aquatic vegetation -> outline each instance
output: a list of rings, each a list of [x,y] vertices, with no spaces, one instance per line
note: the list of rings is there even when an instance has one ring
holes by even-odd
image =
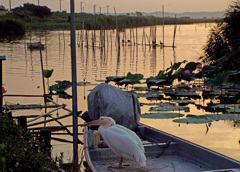
[[[169,102],[173,103],[177,103],[181,106],[184,106],[190,104],[194,104],[194,101],[189,99],[180,99],[182,100],[176,99],[178,100],[172,100]]]
[[[184,61],[176,63],[175,63],[165,70],[160,70],[156,77],[150,77],[146,79],[147,87],[149,88],[152,86],[163,86],[172,85],[173,81],[176,79],[178,79],[178,81],[184,80],[187,81],[192,81],[196,79],[197,78],[202,78],[202,73],[200,70],[198,73],[194,73],[197,68],[198,70],[203,67],[202,66],[200,62],[189,62],[184,66],[186,67],[181,67],[182,64],[186,63],[186,60],[184,60]]]
[[[69,81],[64,80],[62,81],[54,81],[58,84],[52,85],[50,86],[49,89],[50,92],[55,91],[58,93],[63,92],[69,88],[72,87],[72,83]]]
[[[51,77],[54,70],[55,69],[49,69],[51,70],[47,69],[43,69],[43,74],[45,78],[50,78]]]
[[[190,115],[190,114],[185,117],[187,118],[175,119],[172,121],[178,123],[183,123],[192,124],[192,123],[196,124],[209,123],[213,122],[213,120],[208,118],[209,117],[204,116]]]
[[[116,83],[121,81],[125,79],[127,77],[125,76],[107,76],[105,82],[106,83],[110,83],[108,82],[112,81]]]
[[[165,113],[146,113],[141,115],[141,118],[145,118],[156,119],[168,119],[172,118],[183,117],[184,115],[185,114],[177,113],[173,113],[167,112]]]
[[[127,76],[110,76],[106,77],[106,79],[105,83],[109,83],[111,81],[115,82],[116,85],[120,86],[125,85],[125,87],[130,84],[132,85],[140,83],[140,79],[141,80],[143,79],[143,75],[141,74],[132,74],[130,71],[129,73],[128,71]]]
[[[228,82],[229,72],[220,72],[222,73],[218,73],[215,77],[209,79],[206,83],[208,86],[217,87],[218,87],[227,83]]]
[[[167,106],[166,104],[162,105],[161,104],[157,107],[150,107],[149,111],[184,111],[189,109],[189,107],[183,106],[175,106],[170,104]]]

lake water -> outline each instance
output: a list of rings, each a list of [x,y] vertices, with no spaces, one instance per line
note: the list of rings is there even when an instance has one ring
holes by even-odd
[[[98,47],[93,48],[91,47],[86,48],[86,42],[83,47],[77,46],[76,52],[77,62],[77,81],[81,83],[84,79],[92,84],[88,86],[78,86],[78,110],[87,111],[87,102],[86,98],[90,91],[98,84],[104,81],[107,76],[125,76],[128,72],[144,74],[144,78],[157,75],[159,70],[168,68],[173,63],[185,60],[192,61],[196,61],[203,53],[202,49],[206,42],[210,30],[215,24],[194,24],[192,25],[178,25],[176,31],[175,44],[176,48],[167,47],[163,48],[158,47],[154,48],[142,45],[142,40],[143,30],[150,38],[150,27],[138,28],[137,32],[138,38],[137,37],[138,47],[128,43],[120,46],[120,50],[118,53],[115,43],[115,36],[116,32],[108,30],[105,34],[108,40],[105,44],[105,50],[103,51]],[[40,54],[39,50],[30,51],[26,46],[26,42],[31,42],[29,33],[24,39],[9,43],[0,43],[0,55],[6,55],[6,59],[3,63],[3,82],[8,94],[22,94],[39,95],[43,94],[41,70]],[[141,122],[206,147],[235,159],[240,160],[240,147],[239,143],[240,135],[239,128],[235,127],[232,121],[214,121],[207,132],[206,124],[179,124],[172,122],[172,119],[141,119]],[[42,52],[43,63],[44,69],[54,69],[53,75],[48,81],[45,79],[46,85],[53,85],[58,80],[71,80],[70,31],[52,31],[46,33],[32,33],[31,39],[32,43],[40,41],[47,46]],[[64,162],[72,161],[72,145],[55,141],[52,141],[53,147],[53,155],[59,155],[60,152],[64,152]],[[43,98],[9,97],[4,97],[4,103],[11,104],[38,104],[43,103]],[[164,27],[164,41],[165,45],[173,46],[174,25],[168,25]],[[44,110],[24,110],[20,111],[14,111],[13,115],[35,115],[43,114]],[[67,108],[71,109],[71,99],[64,99],[54,96],[54,101],[60,104],[66,104]],[[200,115],[206,114],[203,110],[199,110],[193,105],[189,105],[191,114]],[[162,25],[157,27],[156,42],[163,41]],[[60,110],[51,114],[55,117],[67,114],[65,110]],[[73,119],[69,117],[60,121],[65,125],[70,125]],[[97,42],[95,46],[99,46],[99,38],[100,32],[96,31],[96,38]],[[143,105],[141,113],[147,113],[149,108]],[[68,140],[72,140],[71,136],[54,136],[52,137],[63,137]],[[81,31],[76,31],[77,41],[79,41]],[[130,39],[130,29],[126,30],[127,39]],[[88,31],[89,44],[91,44],[90,40],[92,31]],[[66,92],[71,95],[72,91],[70,87]],[[53,122],[46,125],[56,126],[57,124]],[[140,103],[147,100],[139,98]],[[135,36],[137,29],[133,29]],[[79,118],[78,123],[83,123]],[[79,134],[82,130],[79,126]],[[121,41],[123,36],[121,32]],[[82,136],[78,137],[82,140]]]

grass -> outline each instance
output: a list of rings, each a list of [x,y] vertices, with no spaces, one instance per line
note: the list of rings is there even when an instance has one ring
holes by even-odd
[[[102,29],[100,28],[109,29],[116,29],[116,18],[118,25],[119,29],[144,26],[158,25],[163,24],[163,18],[158,18],[151,16],[143,16],[139,17],[135,16],[127,16],[123,15],[115,16],[97,14],[95,15],[83,13],[75,13],[75,23],[76,29]],[[10,13],[4,16],[0,16],[0,20],[8,18],[9,19],[17,19],[21,24],[26,26],[26,29],[45,30],[45,29],[50,30],[70,30],[70,14],[63,12],[52,12],[50,16],[42,18],[37,17],[27,12],[19,12],[17,13]],[[175,18],[164,18],[164,24],[189,24],[196,23],[211,22],[216,21],[212,19],[200,19],[182,18],[178,18],[176,21]]]

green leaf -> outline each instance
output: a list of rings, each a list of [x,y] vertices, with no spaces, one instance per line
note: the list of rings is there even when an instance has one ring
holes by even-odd
[[[115,82],[119,82],[127,77],[123,76],[108,76],[107,78],[106,76],[106,81],[104,82],[109,83],[111,81]]]
[[[141,117],[142,118],[158,119],[167,119],[179,117],[183,117],[184,115],[185,114],[177,113],[144,113],[146,114],[142,114]]]
[[[51,77],[54,70],[54,69],[49,70],[47,69],[43,69],[43,76],[46,78],[50,78]]]
[[[228,72],[221,72],[223,73],[218,73],[215,77],[208,80],[207,84],[208,86],[217,87],[223,84],[226,84],[228,82],[228,78],[229,74]]]
[[[209,117],[203,116],[201,116],[193,115],[190,114],[185,117],[187,118],[177,119],[173,120],[173,122],[180,123],[187,123],[187,124],[191,123],[198,124],[205,123],[209,123],[213,122],[213,120],[208,118]]]
[[[197,65],[202,64],[198,62],[190,62],[188,63],[187,63],[184,69],[184,70],[188,70],[193,71],[196,69]]]
[[[149,111],[178,111],[189,110],[189,107],[181,106],[168,105],[170,106],[165,105],[167,106],[152,107],[150,107]]]
[[[165,78],[164,73],[165,71],[164,70],[160,70],[156,77],[158,79],[164,79]]]
[[[49,91],[55,91],[59,93],[60,92],[64,92],[64,91],[72,86],[72,83],[69,81],[63,80],[65,81],[54,81],[58,83],[49,87]]]
[[[141,74],[133,74],[130,72],[129,71],[126,77],[126,80],[129,80],[131,83],[132,84],[140,83],[140,80],[143,79],[143,75]]]

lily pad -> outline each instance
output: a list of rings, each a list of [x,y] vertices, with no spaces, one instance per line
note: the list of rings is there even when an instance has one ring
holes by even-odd
[[[77,82],[77,86],[85,86],[90,85],[90,82]]]
[[[137,93],[135,94],[139,97],[153,97],[164,96],[160,93],[155,91],[149,91],[151,92],[143,93]]]
[[[49,87],[49,91],[55,91],[59,93],[59,92],[63,92],[67,89],[71,87],[72,87],[72,82],[64,80],[65,81],[54,81],[58,83]]]
[[[194,92],[184,92],[180,91],[182,92],[177,92],[175,95],[178,97],[187,97],[197,99],[201,99],[201,96]]]
[[[221,72],[223,73],[219,73],[213,78],[209,79],[207,83],[205,83],[209,86],[216,87],[220,87],[218,86],[223,85],[227,83],[228,82],[229,72]]]
[[[181,106],[173,106],[169,105],[171,106],[166,106],[152,107],[148,110],[150,111],[178,111],[189,110],[189,107]]]
[[[180,84],[179,84],[175,86],[172,87],[174,88],[185,88],[189,89],[190,88],[188,84],[182,83]]]
[[[171,106],[173,104],[169,103],[142,103],[140,104],[151,106]]]
[[[181,105],[194,104],[194,101],[192,100],[186,99],[182,99],[184,100],[173,100],[170,102],[175,103],[179,103],[177,104]]]
[[[147,91],[149,90],[145,87],[137,87],[135,86],[132,88],[136,91]]]
[[[142,114],[141,117],[142,118],[158,119],[167,119],[179,117],[183,117],[184,115],[185,114],[177,113],[144,113],[146,114]]]
[[[159,79],[155,77],[149,77],[151,78],[147,78],[146,83],[147,83],[147,87],[150,88],[152,86],[159,86],[157,87],[165,85],[166,82],[168,82],[164,79]]]
[[[204,116],[191,115],[187,115],[186,118],[176,119],[173,120],[173,122],[179,123],[183,123],[192,124],[192,123],[196,124],[209,123],[213,122],[213,120],[208,118],[209,117],[207,117],[203,115]]]
[[[227,112],[230,113],[240,113],[240,109],[238,105],[236,105],[235,108],[227,109]]]
[[[131,81],[131,85],[132,84],[140,83],[140,80],[142,80],[144,76],[141,74],[133,74],[130,72],[129,71],[126,77],[126,79]]]
[[[118,82],[115,83],[119,86],[125,85],[125,87],[130,84],[131,84],[131,81],[127,79],[124,79]]]
[[[240,120],[240,114],[206,114],[208,115],[203,115],[206,117],[213,120]]]
[[[117,82],[118,82],[126,78],[125,76],[108,76],[107,78],[106,76],[106,81],[104,82],[109,83],[110,81]]]
[[[240,126],[240,120],[236,120],[238,121],[234,121],[234,124],[238,126]]]

